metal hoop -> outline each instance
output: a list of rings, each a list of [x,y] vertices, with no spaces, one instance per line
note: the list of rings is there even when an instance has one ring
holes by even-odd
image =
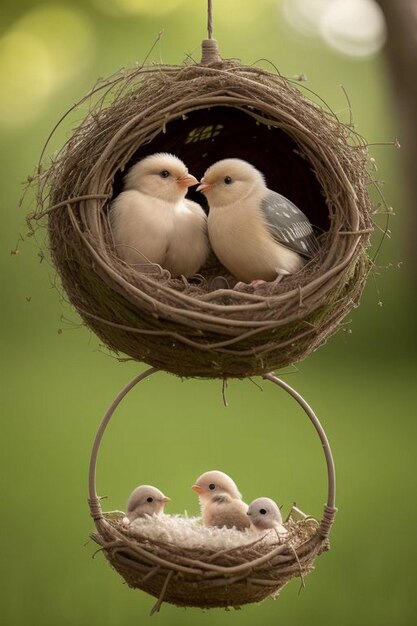
[[[272,373],[268,373],[263,378],[269,380],[286,391],[289,395],[295,399],[305,412],[309,418],[319,436],[325,456],[327,469],[328,483],[328,491],[327,502],[324,507],[323,517],[320,524],[319,533],[323,538],[327,538],[334,520],[337,510],[335,506],[336,482],[334,461],[329,442],[326,434],[319,420],[313,410],[300,394],[289,385],[277,377]]]

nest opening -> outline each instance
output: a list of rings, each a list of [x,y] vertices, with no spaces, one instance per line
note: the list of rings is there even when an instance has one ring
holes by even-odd
[[[301,94],[289,80],[257,68],[225,61],[212,66],[138,68],[111,78],[95,89],[97,99],[85,121],[78,128],[48,170],[40,175],[39,206],[34,218],[47,217],[51,254],[69,298],[85,322],[111,350],[181,376],[212,378],[257,376],[302,360],[339,328],[345,315],[357,305],[371,264],[366,252],[372,227],[370,201],[366,186],[369,181],[366,143],[335,117]],[[113,247],[108,218],[110,202],[121,190],[125,170],[136,161],[154,152],[172,152],[184,160],[192,173],[200,177],[208,166],[220,158],[231,156],[249,160],[265,174],[269,187],[286,196],[302,209],[320,234],[320,253],[300,271],[280,281],[241,291],[232,290],[233,280],[213,256],[202,270],[203,281],[173,279],[157,266],[140,273],[119,259]],[[203,197],[193,190],[190,197],[203,204]],[[218,276],[227,278],[219,283],[212,280]]]
[[[246,112],[229,107],[216,106],[191,112],[185,116],[172,120],[149,144],[139,147],[122,170],[118,170],[115,175],[112,193],[112,200],[123,190],[123,178],[125,174],[134,163],[156,152],[166,152],[174,154],[189,165],[190,172],[200,180],[208,167],[219,160],[226,158],[239,158],[251,163],[264,174],[269,188],[287,197],[299,207],[309,219],[319,234],[329,229],[329,216],[323,190],[312,168],[306,161],[295,141],[281,129],[262,124]],[[202,194],[191,188],[187,196],[208,211],[207,202]]]

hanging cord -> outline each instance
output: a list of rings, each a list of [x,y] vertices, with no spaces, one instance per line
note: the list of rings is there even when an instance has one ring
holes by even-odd
[[[213,39],[213,17],[212,0],[208,0],[208,9],[207,24],[208,38],[209,40]]]
[[[207,65],[215,63],[220,63],[222,60],[220,56],[217,41],[213,37],[213,11],[212,0],[208,0],[207,9],[207,25],[208,39],[203,40],[202,45],[202,54],[201,65]]]

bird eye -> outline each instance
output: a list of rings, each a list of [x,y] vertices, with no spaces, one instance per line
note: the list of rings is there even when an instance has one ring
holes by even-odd
[[[264,515],[268,512],[267,511],[266,509],[260,509],[260,514]]]
[[[215,484],[211,483],[210,485],[209,483],[209,488],[210,490],[214,490],[215,488]]]
[[[147,500],[148,504],[149,503],[153,502],[153,498],[152,497],[148,497]]]
[[[165,178],[169,177],[170,173],[168,172],[170,171],[164,170],[160,172],[160,176],[163,178]]]
[[[226,176],[224,179],[224,183],[228,185],[229,185],[233,182],[231,177],[230,176]]]

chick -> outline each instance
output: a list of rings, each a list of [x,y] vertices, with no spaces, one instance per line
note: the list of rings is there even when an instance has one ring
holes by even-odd
[[[131,494],[127,502],[127,511],[125,521],[127,517],[128,522],[132,522],[136,519],[148,515],[159,515],[163,512],[165,504],[171,501],[170,498],[166,497],[159,489],[149,485],[140,485]]]
[[[292,202],[283,196],[268,189],[263,174],[250,164],[240,159],[223,159],[207,169],[197,190],[205,194],[209,204],[208,232],[211,245],[216,255],[223,265],[240,281],[247,283],[255,281],[274,281],[279,276],[294,273],[301,269],[306,259],[312,257],[317,249],[316,240],[309,220]]]
[[[198,478],[192,489],[198,494],[199,498],[203,522],[204,526],[235,528],[239,530],[243,530],[250,527],[250,522],[247,514],[248,506],[242,501],[242,497],[236,485],[232,479],[221,471],[214,470],[205,473]]]
[[[110,222],[117,254],[126,262],[135,266],[139,269],[145,265],[158,264],[169,271],[172,277],[184,276],[189,277],[196,273],[204,263],[209,251],[206,215],[200,205],[185,198],[188,187],[198,184],[197,178],[189,174],[184,163],[174,155],[163,153],[157,153],[141,160],[130,169],[124,180],[124,190],[113,202],[110,209]]]
[[[285,535],[288,533],[287,529],[283,526],[281,513],[279,507],[272,499],[266,497],[262,497],[253,501],[248,508],[247,515],[250,518],[251,530],[262,531],[274,528],[280,537]]]

